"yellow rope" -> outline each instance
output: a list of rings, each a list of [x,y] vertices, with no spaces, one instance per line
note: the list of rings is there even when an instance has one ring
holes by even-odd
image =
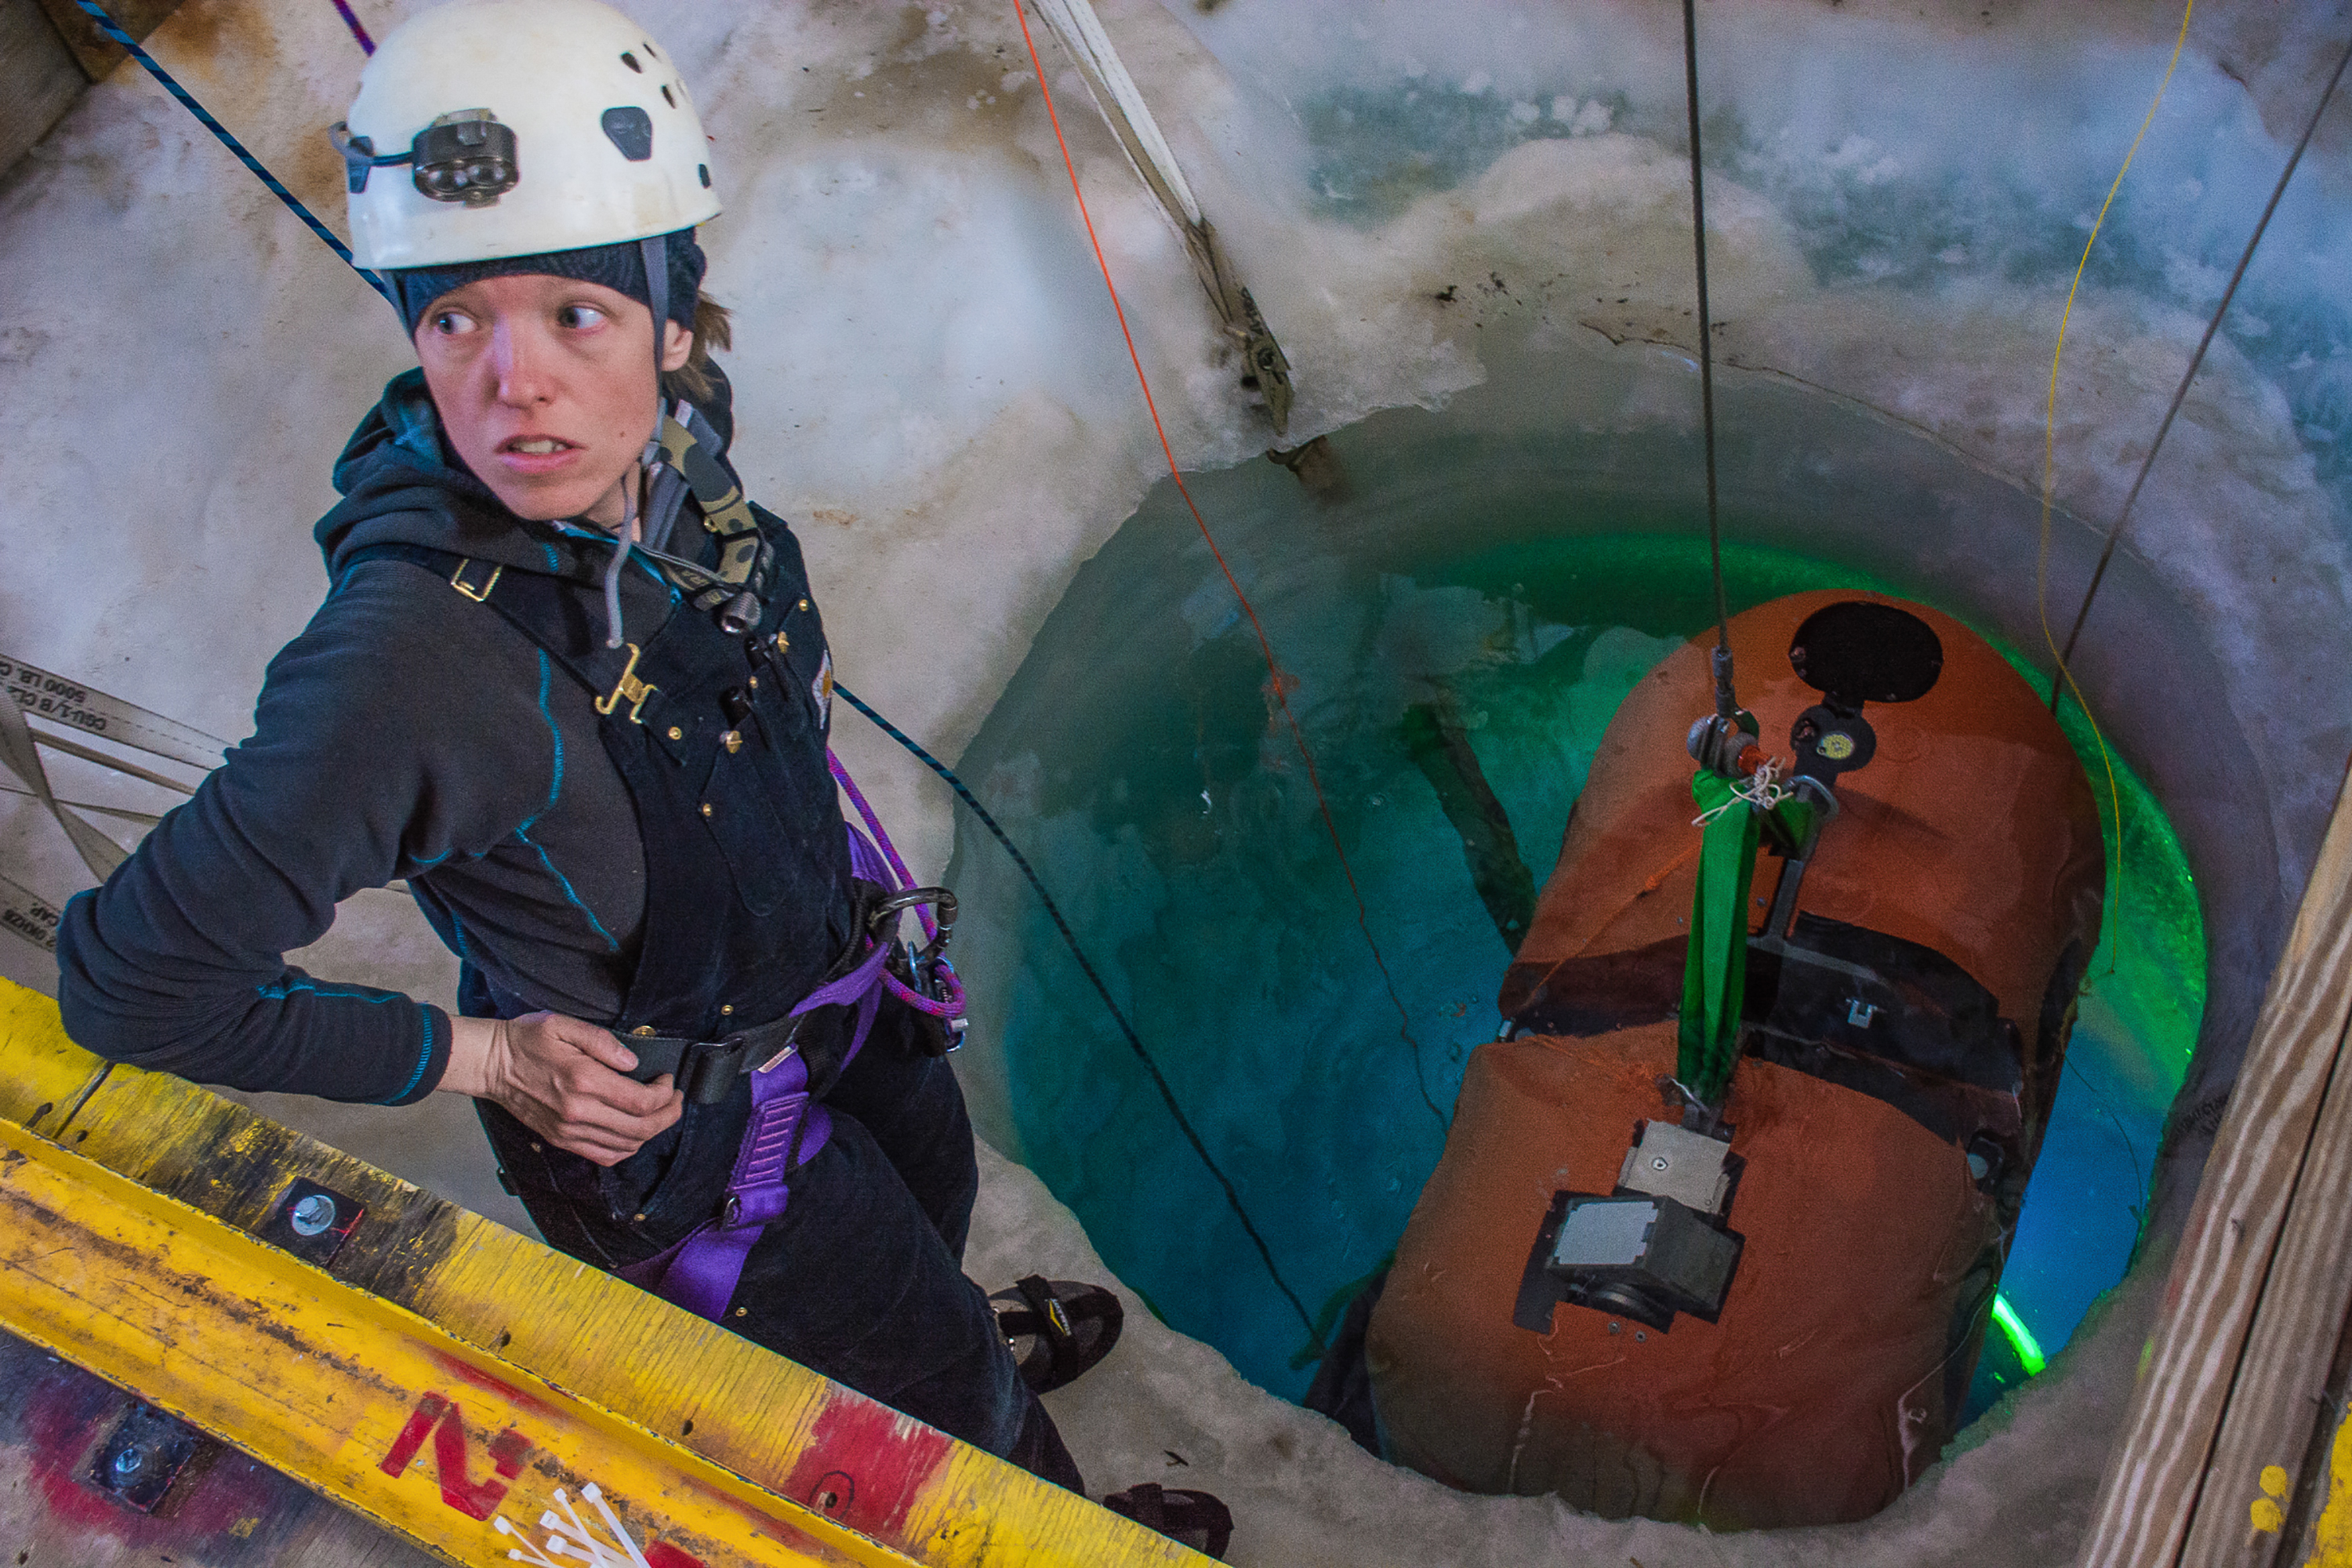
[[[2047,580],[2054,494],[2054,439],[2061,358],[2073,307],[2089,257],[2138,148],[2158,112],[2183,48],[2191,20],[2194,0],[2186,0],[2179,35],[2163,77],[2095,221],[2072,279],[2053,355],[2045,415],[2044,457],[2036,573],[2037,610],[2042,633],[2062,679],[2080,707],[2100,750],[2110,795],[2116,837],[2112,902],[2119,910],[2124,877],[2123,825],[2119,788],[2113,758],[2097,721],[2058,647],[2047,616]],[[2115,972],[2117,941],[2109,942],[2109,974]],[[2109,924],[2110,932],[2119,936],[2118,929]]]

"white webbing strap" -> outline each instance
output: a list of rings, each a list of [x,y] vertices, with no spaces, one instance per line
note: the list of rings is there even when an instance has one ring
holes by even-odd
[[[16,696],[17,705],[46,721],[207,771],[218,765],[228,743],[199,730],[18,660],[0,655],[0,679]]]
[[[0,761],[21,786],[7,792],[32,796],[56,819],[91,873],[101,880],[127,858],[127,852],[83,815],[94,812],[151,827],[157,819],[152,814],[59,799],[50,785],[39,751],[44,745],[128,775],[187,795],[190,786],[63,736],[34,731],[27,717],[206,772],[219,763],[226,742],[176,721],[12,658],[0,656]],[[49,900],[0,876],[0,927],[53,952],[58,910]]]
[[[1286,358],[1208,220],[1133,79],[1123,65],[1089,0],[1028,0],[1070,56],[1105,121],[1138,174],[1171,220],[1227,336],[1240,348],[1278,436],[1286,433],[1288,414],[1295,395]]]
[[[58,800],[49,785],[34,735],[24,716],[24,689],[13,684],[8,689],[9,700],[0,701],[0,761],[54,816],[92,873],[102,879],[127,858],[127,853],[74,808]]]
[[[53,903],[4,876],[0,876],[0,928],[52,954],[56,949],[56,932],[62,914]]]
[[[1032,0],[1035,9],[1071,55],[1108,124],[1146,183],[1162,201],[1181,227],[1199,228],[1204,222],[1202,210],[1164,137],[1087,0]]]

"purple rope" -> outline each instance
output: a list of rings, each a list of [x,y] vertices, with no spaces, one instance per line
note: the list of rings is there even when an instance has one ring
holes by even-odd
[[[871,834],[871,840],[851,829],[851,845],[856,871],[877,882],[894,876],[893,892],[909,889],[917,885],[876,814],[838,758],[827,748],[828,771],[849,797]],[[968,1003],[961,982],[951,967],[945,967],[948,996],[939,1001],[921,995],[885,968],[879,974],[880,984],[905,1004],[936,1017],[961,1016]],[[936,940],[939,931],[928,907],[919,905],[916,911],[928,940]],[[885,951],[877,944],[877,954]],[[880,846],[877,858],[874,846]]]
[[[912,889],[916,883],[875,813],[840,761],[828,747],[827,761],[831,773],[851,800],[898,879],[896,890]],[[936,937],[936,926],[927,906],[919,906],[917,911],[928,939]]]
[[[356,16],[345,0],[331,0],[334,7],[364,52],[372,57],[376,46],[367,31]]]

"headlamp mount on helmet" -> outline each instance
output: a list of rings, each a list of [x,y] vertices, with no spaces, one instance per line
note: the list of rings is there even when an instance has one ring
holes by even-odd
[[[364,194],[373,168],[411,164],[414,187],[430,199],[477,207],[491,205],[520,183],[517,136],[488,109],[472,109],[440,115],[415,137],[407,153],[378,155],[369,137],[350,135],[346,121],[330,128],[333,143],[345,161],[350,193]]]

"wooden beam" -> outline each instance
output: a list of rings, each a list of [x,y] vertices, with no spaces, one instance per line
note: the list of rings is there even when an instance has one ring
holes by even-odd
[[[100,81],[129,58],[127,52],[104,36],[93,19],[73,0],[37,0],[89,81]],[[102,0],[105,8],[119,26],[141,43],[177,9],[183,0]]]
[[[2317,1419],[2352,1289],[2352,1068],[2345,1049],[2352,1012],[2352,781],[2346,784],[2264,1003],[2167,1284],[2159,1322],[2078,1561],[2082,1568],[2201,1568],[2272,1563],[2280,1554],[2281,1474],[2297,1476],[2314,1437],[2334,1429]]]
[[[87,79],[43,10],[39,0],[0,0],[0,174],[5,174],[49,131],[84,90]]]
[[[0,1327],[134,1393],[449,1562],[504,1568],[511,1542],[473,1508],[499,1486],[512,1524],[534,1522],[560,1484],[575,1499],[590,1479],[675,1550],[655,1563],[830,1563],[974,1568],[1153,1568],[1205,1561],[1187,1549],[581,1263],[175,1078],[102,1064],[65,1039],[52,1002],[0,980]],[[318,1266],[259,1240],[289,1213],[298,1180],[325,1187],[360,1216],[340,1248]]]

